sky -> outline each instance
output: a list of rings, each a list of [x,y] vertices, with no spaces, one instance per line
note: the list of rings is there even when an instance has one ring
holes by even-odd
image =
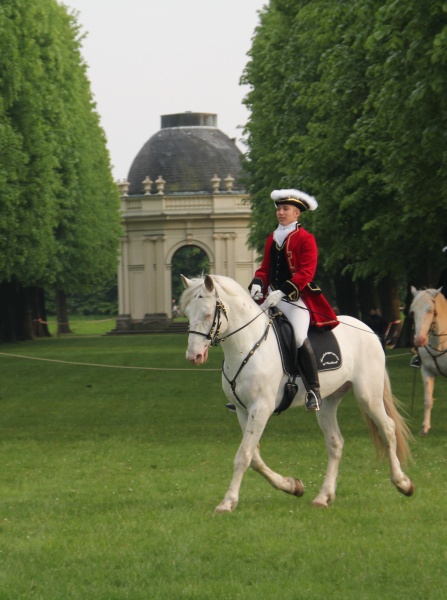
[[[259,22],[259,12],[268,0],[61,0],[60,2],[77,13],[78,22],[86,36],[82,44],[82,53],[95,102],[107,140],[114,180],[126,179],[133,160],[147,140],[161,128],[161,115],[188,111],[214,113],[218,115],[217,127],[231,138],[236,138],[238,147],[243,150],[243,127],[247,121],[249,114],[242,101],[250,88],[240,85],[240,78],[249,59],[247,53],[250,49],[255,29]]]

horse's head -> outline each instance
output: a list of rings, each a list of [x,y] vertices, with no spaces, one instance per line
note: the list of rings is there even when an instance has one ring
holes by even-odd
[[[440,292],[440,289],[436,290],[432,289],[422,290],[418,290],[412,286],[411,291],[413,295],[413,299],[410,310],[414,317],[415,328],[414,343],[416,347],[422,347],[427,344],[430,333],[435,325],[437,313],[436,304],[436,298]]]
[[[206,363],[209,348],[226,328],[228,319],[225,308],[218,295],[213,278],[209,274],[202,278],[190,280],[182,275],[182,279],[185,289],[181,298],[181,310],[189,318],[189,332],[188,347],[186,353],[186,359],[196,365]]]

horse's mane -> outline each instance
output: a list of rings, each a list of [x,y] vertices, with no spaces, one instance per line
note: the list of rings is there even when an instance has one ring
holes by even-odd
[[[221,275],[216,275],[210,275],[219,293],[219,288],[225,293],[231,296],[239,296],[243,294],[249,295],[247,291],[238,283],[233,279],[229,277]],[[196,293],[198,288],[204,284],[204,276],[190,279],[190,285],[184,290],[180,299],[180,310],[184,313],[186,308]]]

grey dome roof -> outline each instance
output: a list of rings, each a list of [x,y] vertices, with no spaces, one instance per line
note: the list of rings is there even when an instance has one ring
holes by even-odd
[[[243,186],[239,180],[241,176],[241,152],[230,138],[217,128],[217,116],[213,114],[187,112],[178,114],[162,116],[161,121],[162,128],[147,141],[136,156],[131,166],[128,177],[130,195],[144,193],[143,181],[148,175],[153,182],[161,175],[166,182],[164,193],[193,192],[212,192],[211,180],[216,173],[221,179],[220,190],[226,189],[223,181],[229,174],[234,178],[233,190],[242,190]]]

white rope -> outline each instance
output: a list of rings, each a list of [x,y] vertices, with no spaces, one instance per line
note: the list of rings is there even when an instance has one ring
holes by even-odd
[[[178,371],[193,372],[195,373],[199,370],[182,368],[171,368],[149,367],[126,366],[102,364],[67,361],[26,356],[8,353],[0,352],[1,356],[13,357],[17,358],[47,362],[57,363],[71,365],[85,366],[109,368],[122,369],[144,370],[153,371]],[[221,371],[221,369],[198,369],[203,372],[210,372]]]
[[[56,359],[50,359],[20,355],[8,353],[0,352],[0,356],[13,357],[23,359],[71,365],[96,367],[120,369],[154,371],[187,372],[192,372],[197,373],[198,371],[207,372],[221,372],[221,369],[210,369],[176,368],[145,367],[114,365],[91,363],[58,360]],[[409,351],[408,353],[389,356],[385,357],[388,359],[406,356],[411,354]]]
[[[386,357],[387,360],[391,358],[395,358],[399,357],[408,356],[412,354],[411,352],[408,352],[404,354],[388,355]]]

